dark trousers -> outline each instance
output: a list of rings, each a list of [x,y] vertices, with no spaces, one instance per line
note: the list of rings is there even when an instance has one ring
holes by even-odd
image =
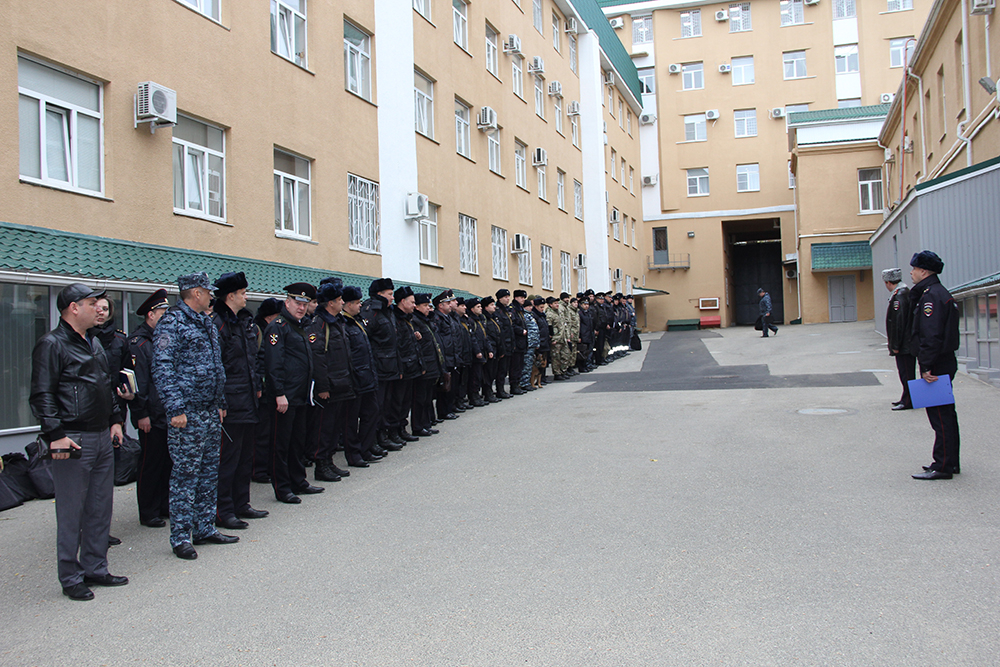
[[[232,423],[224,422],[222,431],[218,478],[218,492],[216,512],[217,519],[226,519],[235,518],[236,512],[246,510],[250,505],[250,487],[253,464],[253,457],[258,425],[247,423]]]
[[[316,461],[315,452],[317,448],[317,443],[320,441],[325,411],[317,401],[317,405],[308,405],[306,418],[307,428],[306,445],[303,452],[304,461]]]
[[[505,382],[508,376],[510,360],[510,355],[505,355],[493,360],[496,362],[495,387],[497,393],[505,393]],[[512,384],[510,388],[514,388]]]
[[[274,418],[276,411],[274,399],[261,398],[258,410],[258,421],[256,431],[253,458],[253,470],[252,475],[254,479],[264,479],[272,476],[274,429]]]
[[[274,427],[273,466],[272,483],[278,500],[307,486],[306,473],[303,461],[307,422],[307,406],[290,406],[285,413],[275,412]]]
[[[421,377],[413,381],[411,417],[411,430],[418,431],[431,428],[434,415],[433,403],[434,389],[438,381],[438,377],[428,379]]]
[[[915,357],[908,354],[897,354],[895,358],[898,375],[902,386],[902,394],[900,400],[906,408],[912,408],[912,403],[909,390],[908,381],[915,379]]]
[[[453,389],[455,392],[455,397],[458,402],[467,401],[469,384],[471,372],[471,366],[464,365],[457,368],[458,377],[457,382],[453,376]]]
[[[770,315],[762,315],[761,318],[762,325],[763,337],[768,337],[768,331],[778,332],[778,327],[773,324],[772,320]]]
[[[577,366],[580,370],[584,370],[586,368],[592,363],[593,347],[593,343],[584,341],[579,344],[579,349]]]
[[[398,430],[405,429],[407,422],[407,418],[412,407],[413,385],[414,380],[397,380],[392,383],[388,414],[386,417],[387,425],[390,430]]]
[[[608,329],[602,329],[598,331],[596,338],[596,356],[595,358],[597,363],[601,363],[605,360],[604,351],[605,342],[607,337]]]
[[[490,399],[494,394],[493,384],[497,381],[498,365],[498,359],[495,357],[487,360],[483,366],[482,391],[484,398]]]
[[[136,494],[140,522],[146,522],[156,517],[169,517],[169,481],[172,464],[167,444],[167,430],[153,427],[148,434],[139,429],[138,436],[142,451],[137,477]]]
[[[363,460],[362,454],[370,450],[375,442],[375,434],[380,418],[378,399],[376,391],[372,391],[363,394],[352,400],[346,402],[345,419],[346,425],[344,446],[347,463],[357,463]]]
[[[515,349],[509,359],[508,369],[509,385],[511,389],[519,387],[521,383],[521,379],[525,358],[525,350],[521,350]]]
[[[475,361],[469,369],[469,378],[467,390],[467,395],[470,403],[476,400],[481,400],[480,390],[483,383],[484,371],[485,363],[475,363]]]
[[[379,379],[377,391],[377,398],[379,410],[379,417],[377,425],[377,430],[389,430],[392,426],[390,422],[391,408],[391,399],[394,385],[399,381],[398,379],[388,380]]]
[[[960,442],[959,428],[956,409],[954,404],[926,408],[927,417],[935,433],[932,469],[951,472],[960,468],[960,460],[959,456]]]
[[[107,554],[113,504],[114,455],[109,429],[98,432],[78,433],[65,433],[82,449],[81,458],[52,461],[52,471],[55,493],[57,532],[58,577],[63,588],[82,583],[85,575],[100,576],[108,573]]]
[[[436,411],[438,419],[443,419],[445,415],[449,414],[454,412],[454,384],[456,380],[456,375],[454,371],[451,371],[450,385],[448,390],[445,390],[443,382],[436,385],[435,392]]]
[[[310,443],[310,456],[314,461],[330,463],[343,437],[346,443],[348,408],[353,399],[337,401],[332,401],[316,406],[319,413],[318,420],[320,424],[316,439]]]

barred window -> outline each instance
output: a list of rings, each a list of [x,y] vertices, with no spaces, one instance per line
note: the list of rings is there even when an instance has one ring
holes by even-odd
[[[379,184],[348,173],[349,205],[349,211],[348,218],[351,249],[374,253],[378,253],[380,249],[379,225]]]
[[[737,110],[734,112],[735,124],[735,134],[736,138],[757,136],[757,130],[756,109],[746,109],[744,110]]]
[[[702,32],[701,26],[700,13],[699,9],[681,12],[680,16],[682,33],[680,37],[685,38],[701,36]]]
[[[572,270],[571,257],[569,253],[561,251],[560,256],[561,284],[561,291],[565,292],[572,293]]]
[[[583,221],[583,206],[582,183],[574,179],[574,213],[576,218]]]
[[[803,0],[780,0],[781,26],[804,24],[804,13]]]
[[[750,31],[752,29],[751,20],[751,13],[750,2],[743,2],[741,3],[731,4],[729,8],[729,20],[730,32]]]
[[[478,259],[476,219],[463,214],[459,214],[460,271],[464,273],[478,273]]]
[[[525,252],[518,254],[518,263],[519,283],[525,285],[531,286],[533,284],[531,246],[530,238],[525,238]]]
[[[509,279],[508,278],[507,230],[492,225],[491,238],[492,260],[492,274],[494,279],[505,280]]]
[[[649,43],[653,41],[653,18],[651,14],[646,16],[633,17],[633,44]]]
[[[542,289],[553,290],[553,258],[552,247],[543,244],[541,247],[541,260],[542,282]]]

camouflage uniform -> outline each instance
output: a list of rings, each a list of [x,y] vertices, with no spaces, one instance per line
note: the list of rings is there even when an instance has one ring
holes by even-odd
[[[535,360],[536,350],[540,341],[540,336],[538,327],[535,319],[530,313],[524,312],[523,318],[527,332],[527,348],[525,352],[524,359],[523,369],[521,374],[520,385],[522,389],[529,387],[531,372],[535,364]]]
[[[551,351],[550,355],[554,376],[562,376],[565,372],[566,368],[565,363],[565,357],[567,334],[566,322],[561,307],[558,309],[548,307],[545,312],[545,316],[551,329]]]
[[[173,465],[170,478],[170,543],[172,547],[214,534],[217,496],[218,465],[221,442],[221,424],[218,410],[226,408],[224,388],[226,377],[222,361],[218,332],[208,315],[195,312],[181,300],[164,314],[154,331],[153,378],[168,419],[184,414],[187,418],[186,428],[168,427],[168,446]]]
[[[577,306],[567,304],[563,307],[565,313],[568,336],[568,343],[566,347],[565,361],[564,368],[568,370],[576,365],[578,345],[580,338],[580,319]]]

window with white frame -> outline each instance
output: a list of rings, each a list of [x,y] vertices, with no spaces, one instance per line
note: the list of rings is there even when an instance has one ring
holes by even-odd
[[[622,224],[623,232],[623,238],[622,240],[624,245],[628,246],[629,233],[629,229],[628,224],[629,218],[628,216],[624,216]]]
[[[583,220],[583,206],[582,183],[574,179],[574,215],[578,220]]]
[[[498,129],[487,133],[489,160],[489,167],[491,171],[497,174],[501,174],[501,155],[500,130]]]
[[[630,136],[632,133],[632,113],[629,108],[626,113],[626,119],[627,131]]]
[[[620,97],[618,100],[618,120],[620,128],[624,130],[624,114],[623,112],[624,108],[623,101]]]
[[[495,76],[499,77],[499,33],[488,24],[485,28],[486,64],[487,70]]]
[[[540,34],[544,35],[543,28],[542,0],[533,0],[533,26],[538,32]]]
[[[887,0],[887,11],[892,12],[906,10],[913,10],[913,0]]]
[[[561,44],[562,22],[559,16],[553,11],[551,24],[552,30],[552,39],[553,47],[557,52],[561,52]]]
[[[703,113],[684,116],[685,141],[707,141],[707,130],[706,115]]]
[[[574,146],[579,148],[580,145],[579,140],[579,125],[578,116],[571,116],[571,128],[572,142]]]
[[[512,78],[512,89],[515,94],[523,99],[523,76],[524,58],[519,55],[515,54],[511,56]]]
[[[433,93],[434,85],[432,81],[418,72],[414,72],[415,119],[415,127],[416,131],[432,139],[434,134]]]
[[[750,2],[743,2],[741,3],[730,4],[729,9],[729,22],[730,32],[735,32],[750,31],[752,28]]]
[[[456,98],[455,103],[456,144],[456,151],[461,155],[471,158],[470,107]]]
[[[856,17],[856,9],[855,0],[834,0],[834,19],[843,19]]]
[[[687,189],[689,197],[701,196],[705,196],[709,194],[709,173],[707,168],[686,169],[687,177]]]
[[[804,13],[803,0],[780,0],[781,25],[783,26],[804,24]]]
[[[181,3],[194,9],[200,13],[216,21],[220,21],[220,0],[179,0]]]
[[[306,50],[306,0],[271,0],[271,51],[303,67],[307,67]]]
[[[621,224],[620,219],[621,214],[617,208],[613,208],[610,221],[612,233],[614,240],[620,241],[620,228]]]
[[[348,174],[349,213],[348,217],[350,242],[351,249],[374,253],[380,252],[379,195],[379,184],[352,174]]]
[[[754,60],[753,56],[747,56],[743,57],[736,57],[732,59],[731,66],[732,86],[753,84],[755,80]]]
[[[470,273],[474,274],[478,273],[478,255],[476,219],[463,214],[459,214],[459,227],[460,271],[464,273]]]
[[[644,94],[651,94],[655,93],[655,68],[644,68],[637,71],[639,77],[641,93]]]
[[[788,185],[789,189],[795,189],[795,175],[792,170],[791,163],[790,159],[787,163],[788,173]]]
[[[560,256],[561,284],[561,291],[563,292],[572,293],[572,261],[569,253],[561,251]]]
[[[682,65],[682,86],[683,90],[704,89],[704,74],[702,61],[695,63],[687,63]]]
[[[431,17],[431,0],[413,0],[413,8],[420,14],[430,22]]]
[[[562,99],[559,95],[553,97],[553,110],[555,122],[555,128],[558,133],[563,134],[563,122]]]
[[[543,164],[536,167],[537,177],[538,197],[543,200],[547,201],[547,189],[546,168]]]
[[[805,51],[792,51],[783,53],[783,69],[784,79],[790,79],[803,78],[807,76],[806,59],[806,55]]]
[[[565,173],[561,170],[557,169],[557,205],[560,210],[565,210]]]
[[[631,222],[632,244],[632,248],[637,248],[636,225],[636,219],[632,218]]]
[[[516,185],[527,190],[526,169],[526,145],[520,142],[515,142],[515,153],[514,157],[515,163],[515,181]]]
[[[859,56],[857,43],[835,47],[835,62],[837,74],[846,74],[859,72]]]
[[[610,174],[613,180],[617,180],[616,168],[617,160],[617,151],[612,148],[610,155],[610,169],[605,171],[610,171]]]
[[[653,42],[653,19],[652,15],[646,15],[633,17],[633,44],[640,44],[649,43]]]
[[[534,80],[534,86],[535,92],[534,96],[535,102],[535,114],[544,119],[545,115],[545,87],[544,80],[540,75],[535,75]]]
[[[345,87],[351,92],[371,101],[371,37],[348,21],[344,21],[344,49],[345,71]]]
[[[737,165],[737,192],[745,192],[760,191],[759,170],[759,166],[757,163],[749,164]]]
[[[735,136],[738,138],[757,136],[757,130],[756,109],[734,110],[735,130]]]
[[[882,190],[882,174],[881,169],[858,169],[858,175],[860,202],[860,213],[881,213],[883,209]]]
[[[629,170],[629,176],[628,187],[630,193],[634,194],[634,168],[630,167]]]
[[[626,167],[626,161],[624,157],[622,157],[620,163],[620,182],[624,188],[625,185]]]
[[[575,35],[570,34],[568,38],[570,55],[570,68],[575,74],[577,71],[577,40]]]
[[[608,110],[608,112],[613,118],[615,114],[613,102],[614,94],[614,86],[607,86],[607,100],[606,107]],[[607,73],[602,72],[603,75]]]
[[[275,229],[278,234],[308,239],[311,235],[310,194],[310,161],[274,148],[274,193]]]
[[[533,284],[531,243],[530,238],[525,238],[525,252],[518,254],[518,279],[520,284],[531,286]]]
[[[548,290],[553,290],[553,251],[552,247],[542,244],[541,249],[542,288]]]
[[[453,41],[463,49],[468,50],[468,4],[463,0],[452,0],[453,4]]]
[[[912,37],[904,37],[890,40],[890,68],[896,68],[903,67],[911,61],[916,42]]]
[[[702,35],[700,9],[695,9],[680,12],[681,30],[681,38],[698,37]]]
[[[88,194],[103,194],[103,89],[100,85],[29,58],[18,55],[18,93],[19,174],[23,180]]]
[[[491,236],[492,264],[492,275],[494,279],[504,280],[508,280],[508,265],[507,230],[492,225]]]
[[[225,139],[224,130],[178,114],[177,125],[173,127],[172,147],[173,155],[173,178],[174,212],[220,221],[225,219]]]
[[[426,263],[438,265],[438,214],[439,206],[430,203],[427,218],[419,218],[420,261]]]

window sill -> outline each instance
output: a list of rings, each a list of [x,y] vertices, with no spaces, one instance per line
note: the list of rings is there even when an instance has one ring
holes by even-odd
[[[478,272],[471,271],[465,270],[460,270],[460,273],[468,275],[479,276]]]
[[[884,211],[880,210],[875,210],[877,211],[861,211],[857,214],[860,216],[871,215],[882,215]]]
[[[115,201],[101,193],[90,191],[63,187],[53,183],[44,182],[40,180],[36,180],[30,177],[26,177],[22,175],[18,178],[20,183],[36,186],[91,198],[109,202]]]
[[[672,38],[672,41],[677,41],[694,39],[702,37],[701,33],[698,35],[693,35],[686,37],[678,37]]]
[[[419,262],[421,266],[426,266],[438,269],[444,269],[444,266],[430,261],[420,260]]]
[[[782,80],[787,81],[804,80],[809,79],[813,79],[817,78],[817,75],[806,75],[808,76],[799,77],[795,77],[785,78]]]
[[[456,152],[457,155],[465,159],[473,164],[476,164],[476,161],[469,156],[458,152]]]
[[[209,222],[229,227],[235,226],[224,219],[213,218],[185,211],[174,209],[173,212],[175,216],[184,217],[197,220]]]
[[[285,231],[275,230],[275,237],[283,239],[302,242],[314,245],[318,245],[318,242],[313,240],[309,237],[300,235]]]
[[[759,135],[736,135],[734,138],[736,139],[749,138],[755,138]]]
[[[530,192],[525,186],[518,184],[515,186],[525,192],[530,194]]]
[[[707,138],[702,140],[688,140],[676,142],[676,145],[690,144],[697,143],[703,143],[707,142]]]
[[[435,28],[438,27],[431,20],[431,19],[420,12],[415,8],[412,9],[416,13],[430,25]]]
[[[710,195],[710,193],[705,193],[701,194],[688,194],[687,197],[689,198],[693,198],[706,197]]]
[[[428,140],[435,144],[440,145],[440,142],[435,139],[434,138],[423,133],[415,130],[416,134]]]
[[[498,73],[492,71],[487,69],[487,72],[495,78],[498,82],[503,83],[503,80],[499,77]]]
[[[491,169],[490,172],[495,175],[503,179],[507,178],[502,174],[499,172],[495,171]]]
[[[371,255],[382,255],[379,251],[369,249],[355,246],[349,246],[349,250]]]
[[[475,57],[468,51],[467,47],[464,46],[456,42],[453,42],[457,47],[467,55],[470,59]]]
[[[788,28],[804,26],[813,25],[816,23],[814,22],[803,22],[799,23],[794,23],[781,25],[780,27],[784,28]]]
[[[377,108],[377,104],[372,100],[368,99],[361,95],[349,89],[345,88],[345,92],[346,92],[355,97],[367,103],[376,108]]]
[[[760,192],[759,188],[754,190],[737,190],[737,193],[740,194],[751,193],[755,193]]]
[[[505,282],[509,282],[509,278],[506,276],[501,276],[493,275],[493,280]]]
[[[298,63],[293,60],[281,55],[276,52],[272,51],[272,54],[311,75],[315,77],[315,73],[307,67],[309,66],[304,66]]]

